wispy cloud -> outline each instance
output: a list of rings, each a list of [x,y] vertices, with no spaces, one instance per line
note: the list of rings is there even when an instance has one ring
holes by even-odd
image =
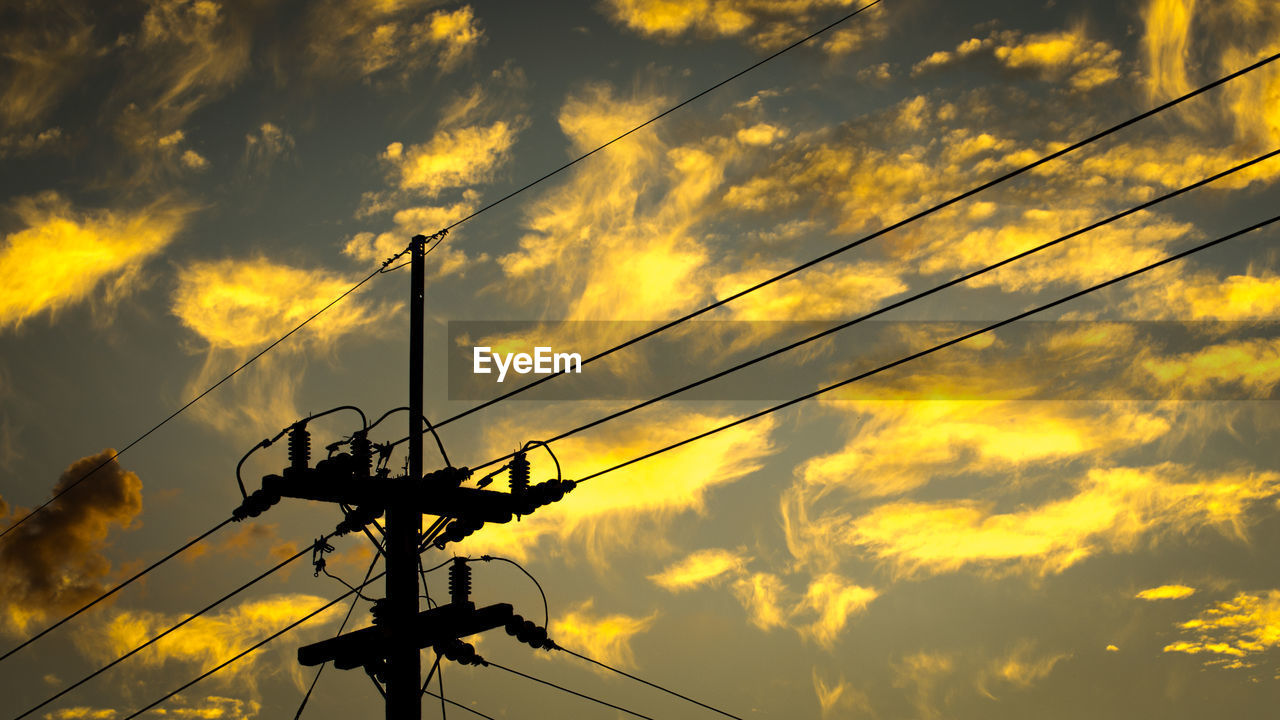
[[[657,611],[643,617],[636,617],[618,613],[602,614],[593,611],[594,601],[587,600],[556,616],[548,630],[551,638],[565,647],[611,665],[622,668],[636,668],[631,642],[636,635],[648,631],[658,616]]]
[[[1280,590],[1266,590],[1254,593],[1242,591],[1230,600],[1219,601],[1204,609],[1195,617],[1178,625],[1183,635],[1192,638],[1171,643],[1164,647],[1164,652],[1207,656],[1204,664],[1229,669],[1241,669],[1256,667],[1262,659],[1258,656],[1280,647]]]
[[[44,313],[53,314],[90,299],[99,308],[110,308],[147,282],[141,271],[146,261],[164,250],[184,224],[191,209],[163,201],[138,209],[78,210],[65,198],[52,191],[16,200],[13,208],[25,228],[8,235],[0,245],[0,273],[7,279],[0,289],[0,330],[16,329],[29,319]]]

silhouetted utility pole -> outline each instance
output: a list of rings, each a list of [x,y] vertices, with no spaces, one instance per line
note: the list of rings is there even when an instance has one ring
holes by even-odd
[[[409,475],[401,482],[397,483],[386,509],[386,625],[387,635],[386,720],[421,720],[419,647],[413,637],[419,608],[418,563],[418,546],[422,529],[421,488],[423,476],[423,337],[425,287],[424,260],[426,237],[416,234],[410,244],[411,261],[409,376]]]

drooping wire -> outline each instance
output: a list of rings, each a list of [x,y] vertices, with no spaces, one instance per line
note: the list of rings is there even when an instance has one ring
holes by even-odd
[[[186,543],[112,588],[65,617],[0,655],[1,662],[96,605],[181,553],[204,540],[233,521],[233,518],[227,518],[203,533],[190,540]]]
[[[270,642],[317,616],[353,594],[352,590],[347,592],[277,631],[225,661],[142,708],[127,716],[122,720],[133,720],[148,711],[248,655],[258,650]],[[370,578],[358,588],[360,589],[386,575],[385,571]]]
[[[322,663],[317,669],[312,681],[295,714],[294,720],[299,720],[318,682],[323,671],[328,663]],[[361,594],[357,592],[351,603],[345,616],[336,634],[341,635],[352,615]],[[360,587],[363,588],[369,584],[371,575],[381,554],[376,552],[373,557]],[[380,693],[382,687],[378,686]],[[374,679],[375,685],[377,685],[376,679]]]
[[[586,694],[575,691],[550,681],[530,675],[525,673],[505,666],[488,659],[487,666],[494,667],[516,675],[551,687],[576,696],[646,720],[655,720],[649,716],[642,714]]]
[[[1278,53],[1264,58],[1246,67],[1219,78],[1187,93],[1048,154],[1030,163],[985,182],[924,210],[909,216],[776,275],[661,325],[582,360],[581,367],[603,358],[781,280],[948,207],[1144,120],[1275,61],[1280,58]],[[564,375],[566,371],[558,371],[542,376],[439,422],[436,427],[441,427]]]
[[[251,364],[306,326],[321,314],[347,297],[377,275],[380,271],[374,271],[315,312],[279,338],[268,345],[202,392],[121,449],[113,453],[96,466],[57,492],[50,498],[17,520],[0,532],[0,541],[13,530],[79,485],[99,470],[148,437],[187,409],[225,383]],[[383,267],[409,251],[407,247],[385,262]]]
[[[436,429],[438,426],[433,424],[424,414],[422,419],[426,426],[426,432],[430,432],[433,435],[446,466],[451,466],[448,456],[443,443]],[[388,411],[373,424],[375,425],[383,420],[390,415],[397,412],[410,410],[407,406],[401,406]],[[393,448],[408,440],[408,437],[390,443],[389,447]]]
[[[561,651],[611,671],[669,694],[736,720],[744,720],[739,716],[735,715],[687,696],[675,691],[631,674],[597,660],[556,644],[552,649]]]
[[[486,555],[482,555],[479,559],[486,562],[496,560],[505,562],[514,566],[529,578],[536,586],[541,596],[544,606],[544,620],[543,627],[548,629],[549,623],[549,612],[546,594],[538,580],[516,561],[505,557]]]
[[[244,591],[300,558],[313,548],[307,547],[231,591],[131,650],[111,661],[14,718],[14,720],[20,720],[55,701],[120,663],[154,644],[165,637]]]
[[[1093,292],[1189,256],[1250,232],[1260,229],[1280,220],[1278,215],[1207,242],[1195,246],[1142,267],[1036,307],[1000,321],[867,371],[701,433],[596,472],[577,480],[579,484],[701,439],[815,397],[906,363],[1052,308]]]
[[[661,401],[813,342],[901,307],[1055,246],[1173,198],[1204,186],[1264,161],[1280,155],[1280,149],[1275,149],[1222,171],[1060,236],[1054,239],[948,281],[898,300],[887,305],[771,351],[744,361],[725,369],[561,433],[551,438],[547,442],[555,442],[644,408]],[[471,470],[478,470],[514,457],[513,452],[476,466]]]

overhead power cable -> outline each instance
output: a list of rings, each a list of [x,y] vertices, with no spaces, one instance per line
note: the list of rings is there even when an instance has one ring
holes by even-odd
[[[883,1],[873,0],[867,4],[797,41],[783,48],[673,106],[622,134],[583,154],[456,221],[436,233],[441,239],[429,249],[437,247],[447,232],[573,166],[600,151],[795,48],[842,24]],[[386,260],[375,270],[236,368],[94,468],[77,479],[40,505],[0,532],[0,539],[78,485],[98,470],[136,445],[308,324],[379,274],[386,272],[390,264],[409,251],[408,247]]]
[[[1178,97],[1046,155],[1032,162],[965,191],[929,208],[902,219],[749,287],[661,325],[582,360],[581,367],[612,354],[790,276],[939,211],[1069,153],[1079,149],[1273,62],[1280,58],[1279,52],[1267,57]],[[441,421],[435,426],[438,428],[564,375],[566,371],[557,371],[538,378]]]
[[[423,693],[434,698],[441,699],[449,704],[469,712],[477,716],[491,720],[497,720],[491,716],[470,707],[446,698],[431,691],[424,688]]]
[[[1060,305],[1090,293],[1120,282],[1207,249],[1237,237],[1270,225],[1280,219],[1278,215],[1164,258],[1148,265],[1081,290],[1000,321],[867,371],[701,433],[585,476],[576,482],[581,483],[688,444],[744,423],[748,422],[898,366]]]
[[[14,720],[21,720],[79,687],[85,683],[150,646],[194,620],[285,567],[312,550],[309,546],[226,594],[133,649],[118,657],[23,713],[15,717]],[[325,540],[332,536],[332,534],[321,539]]]
[[[549,438],[546,442],[555,442],[623,416],[735,372],[828,336],[987,273],[1144,210],[1165,201],[1196,189],[1279,155],[1280,149],[1276,149],[1215,174],[1125,210],[994,263],[960,276],[794,342],[615,412]],[[472,470],[479,470],[512,457],[514,452],[476,466]]]
[[[106,599],[179,554],[202,541],[233,521],[233,518],[228,518],[204,532],[114,587],[82,607],[14,647],[0,655],[1,662],[97,604]]]
[[[734,715],[725,711],[694,699],[680,693],[613,667],[602,662],[556,644],[554,649],[561,651],[611,671],[669,694],[736,720],[744,720],[740,716]]]
[[[488,659],[485,664],[548,686],[634,716],[646,720],[655,720],[650,717],[589,695],[575,691],[544,679],[539,678],[505,666]]]
[[[360,589],[383,577],[387,573],[383,572],[370,578],[354,590],[350,590],[270,635],[225,661],[142,708],[127,716],[122,720],[132,720],[161,704],[198,683],[261,648],[275,639],[310,620],[353,594]]]

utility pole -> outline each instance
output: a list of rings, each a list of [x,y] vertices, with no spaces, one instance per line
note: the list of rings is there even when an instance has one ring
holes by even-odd
[[[425,293],[424,255],[426,238],[417,234],[411,241],[411,266],[409,372],[409,475],[398,486],[386,510],[386,558],[387,648],[388,652],[386,720],[421,720],[420,682],[421,668],[419,647],[414,638],[419,609],[418,564],[422,517],[421,488],[423,477],[423,336]]]

